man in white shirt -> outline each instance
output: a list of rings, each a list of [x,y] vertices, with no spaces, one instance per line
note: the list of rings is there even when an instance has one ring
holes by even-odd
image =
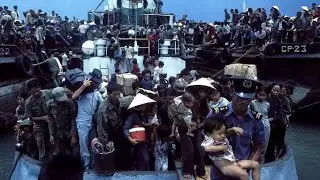
[[[87,25],[86,21],[81,21],[81,24],[78,28],[79,31],[81,36],[81,42],[85,41],[84,40],[85,35],[86,31],[87,30],[89,26]]]
[[[27,12],[26,17],[26,21],[27,25],[32,26],[34,25],[34,20],[31,13],[33,11],[29,10],[31,11]]]
[[[20,15],[18,11],[18,6],[15,5],[13,8],[15,9],[11,12],[11,16],[12,16],[14,20],[19,20],[20,19]]]
[[[61,63],[63,68],[65,71],[68,70],[67,62],[69,61],[67,54],[66,53],[68,52],[64,52],[61,57],[62,57],[62,63]]]
[[[160,74],[163,74],[163,69],[164,63],[161,61],[160,61],[158,66],[156,68],[155,66],[154,72],[154,76],[153,74],[154,80],[157,84],[158,83],[160,79]]]

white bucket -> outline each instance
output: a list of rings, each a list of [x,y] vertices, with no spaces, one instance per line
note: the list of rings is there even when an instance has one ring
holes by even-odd
[[[164,44],[162,45],[170,46],[171,45],[171,41],[169,40],[164,40]]]
[[[161,46],[161,54],[164,55],[168,55],[168,48],[171,44],[171,41],[169,40],[164,40],[164,42]]]
[[[106,54],[106,47],[107,41],[104,39],[97,39],[95,42],[96,47],[97,51],[97,56],[100,57],[104,57]]]

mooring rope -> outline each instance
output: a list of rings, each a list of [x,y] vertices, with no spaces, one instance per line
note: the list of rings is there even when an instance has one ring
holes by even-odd
[[[234,64],[240,61],[243,57],[247,55],[257,48],[258,47],[254,46],[253,47],[249,49],[249,50],[234,61],[230,64]],[[223,69],[219,71],[212,76],[212,78],[214,78],[222,72],[225,70]]]

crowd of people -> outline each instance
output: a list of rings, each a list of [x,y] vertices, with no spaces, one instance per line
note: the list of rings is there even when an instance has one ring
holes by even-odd
[[[183,166],[183,174],[185,178],[192,178],[194,174],[206,180],[205,164],[212,165],[213,175],[222,175],[244,179],[248,179],[249,174],[246,170],[253,169],[253,179],[260,179],[260,164],[277,160],[282,156],[285,148],[284,139],[285,134],[291,112],[290,88],[275,83],[269,88],[264,87],[258,81],[243,77],[231,77],[228,82],[218,82],[211,79],[194,76],[195,72],[185,69],[176,77],[169,77],[169,83],[155,86],[159,82],[149,70],[143,70],[141,79],[132,83],[133,94],[124,96],[123,88],[116,81],[112,80],[106,86],[106,95],[102,96],[98,89],[103,80],[101,72],[95,69],[79,88],[73,92],[66,87],[57,87],[52,90],[41,89],[38,80],[31,80],[27,85],[28,92],[18,94],[17,99],[18,106],[16,115],[19,120],[17,139],[25,153],[34,158],[45,162],[49,157],[64,154],[81,156],[83,166],[87,169],[98,169],[96,155],[109,152],[110,148],[115,152],[115,160],[107,163],[112,163],[116,170],[159,171],[174,170],[176,166],[175,161],[181,161]],[[141,140],[132,138],[132,128],[144,127],[147,139]],[[193,165],[197,165],[196,171]]]
[[[261,47],[271,42],[298,42],[316,40],[318,36],[320,8],[314,3],[311,10],[303,6],[303,13],[299,12],[295,18],[281,15],[278,6],[272,6],[270,17],[263,8],[253,11],[250,7],[247,12],[241,13],[236,10],[225,11],[225,22],[205,23],[186,20],[186,16],[171,27],[167,26],[164,31],[159,27],[140,28],[139,33],[151,39],[151,57],[145,56],[142,73],[136,59],[132,58],[130,72],[139,77],[131,86],[134,93],[128,95],[117,81],[117,76],[121,73],[118,68],[110,80],[103,78],[100,70],[94,69],[77,89],[70,89],[58,80],[58,73],[72,68],[67,65],[69,50],[64,51],[60,60],[48,51],[49,60],[43,62],[50,64],[55,86],[55,89],[41,89],[38,79],[27,83],[28,92],[22,92],[17,95],[17,105],[16,116],[18,120],[17,131],[17,141],[22,151],[33,158],[45,162],[52,157],[59,157],[54,163],[43,166],[43,176],[54,176],[54,174],[71,173],[61,170],[61,153],[66,160],[65,155],[81,156],[81,160],[73,159],[83,165],[75,170],[80,176],[73,176],[80,179],[84,169],[98,169],[96,155],[108,153],[113,148],[116,160],[110,161],[116,170],[159,171],[175,170],[177,161],[182,162],[184,177],[191,179],[194,174],[207,180],[205,165],[211,165],[211,176],[225,176],[242,179],[248,179],[249,174],[247,170],[251,169],[254,180],[260,179],[260,165],[280,158],[285,150],[284,138],[291,113],[292,104],[290,98],[291,88],[276,83],[267,88],[255,80],[243,77],[231,77],[226,81],[201,78],[196,71],[184,69],[175,77],[170,77],[166,81],[166,75],[163,71],[164,63],[158,60],[158,39],[177,38],[184,44],[202,45],[209,43],[224,46],[240,47],[255,42]],[[1,34],[16,35],[20,29],[26,34],[32,31],[37,47],[43,46],[45,28],[51,28],[55,30],[65,28],[78,33],[82,42],[89,37],[85,35],[90,27],[97,27],[95,23],[75,20],[70,22],[66,16],[64,21],[54,10],[50,16],[40,10],[36,12],[32,10],[25,13],[26,22],[22,21],[16,5],[13,11],[9,11],[8,7],[0,8],[1,24]],[[116,49],[112,56],[120,61],[127,53],[121,50],[118,41],[121,25],[106,27],[99,27],[100,36],[110,40],[110,46]],[[131,137],[132,128],[144,127],[146,134],[146,140],[140,141]],[[103,88],[107,92],[99,92]],[[11,21],[13,26],[6,24]],[[109,82],[106,86],[104,80]]]
[[[249,8],[244,12],[240,12],[236,9],[230,9],[229,13],[227,9],[224,10],[225,16],[225,20],[222,22],[217,22],[200,25],[202,24],[197,25],[197,30],[195,30],[194,40],[194,44],[202,44],[203,41],[217,43],[221,46],[231,46],[240,47],[252,43],[256,43],[261,47],[268,44],[273,43],[312,42],[317,42],[319,38],[319,26],[320,20],[319,18],[320,6],[314,3],[310,9],[306,6],[302,6],[300,11],[297,12],[296,16],[292,17],[281,14],[280,8],[277,6],[273,6],[268,14],[267,10],[263,8],[259,8],[255,10]]]
[[[37,44],[43,45],[45,38],[48,34],[53,35],[59,34],[68,42],[77,41],[78,45],[82,43],[87,39],[102,38],[118,38],[121,32],[130,29],[134,29],[136,34],[150,38],[157,48],[159,39],[166,39],[179,38],[180,41],[187,44],[201,45],[207,43],[212,43],[221,46],[241,47],[248,44],[256,42],[261,47],[270,43],[279,42],[285,43],[296,42],[307,42],[318,41],[319,37],[319,25],[320,21],[319,17],[320,5],[313,3],[310,9],[306,6],[302,6],[302,9],[293,17],[282,15],[279,6],[273,6],[268,14],[267,10],[263,8],[259,8],[255,10],[249,8],[244,12],[239,12],[237,9],[225,10],[225,20],[222,22],[215,22],[211,23],[198,21],[188,20],[186,15],[171,26],[161,26],[157,24],[150,24],[146,27],[130,27],[127,29],[123,26],[118,24],[103,25],[93,19],[89,22],[82,20],[80,21],[74,17],[70,22],[68,16],[63,19],[54,11],[48,14],[40,9],[38,11],[30,10],[23,13],[25,21],[19,12],[18,6],[14,6],[12,11],[6,6],[0,8],[2,42],[6,39],[18,35],[32,35],[36,40]],[[91,29],[96,30],[92,35],[87,35]]]
[[[117,60],[117,67],[125,58],[129,57],[131,62],[133,61],[132,52],[125,47],[135,47],[134,42],[127,43],[118,39],[124,37],[135,37],[147,38],[151,41],[148,49],[139,49],[137,54],[157,57],[162,55],[159,48],[165,39],[179,40],[179,47],[175,50],[169,50],[169,56],[175,56],[186,57],[193,52],[189,45],[193,45],[200,46],[210,44],[218,46],[236,48],[256,43],[262,51],[268,44],[280,42],[282,43],[301,42],[307,43],[312,42],[317,42],[319,38],[319,26],[320,22],[319,17],[320,5],[313,4],[310,9],[306,6],[302,6],[302,10],[294,17],[282,15],[279,6],[273,6],[269,15],[264,8],[259,8],[254,11],[251,7],[244,12],[239,12],[237,9],[225,10],[225,20],[222,22],[215,22],[211,23],[198,21],[188,20],[186,15],[171,25],[164,21],[164,25],[160,25],[151,23],[146,27],[115,24],[103,25],[97,22],[93,19],[89,22],[82,20],[80,21],[74,17],[71,21],[66,17],[62,18],[54,11],[48,14],[40,9],[37,11],[33,10],[29,10],[20,15],[18,6],[14,6],[12,11],[6,6],[0,8],[0,33],[1,31],[0,43],[11,43],[15,44],[22,49],[35,52],[41,58],[41,50],[56,52],[54,56],[59,57],[61,63],[64,61],[61,55],[68,54],[70,47],[80,47],[84,41],[102,38],[107,39],[107,55]],[[139,41],[138,45],[143,47],[144,45]]]

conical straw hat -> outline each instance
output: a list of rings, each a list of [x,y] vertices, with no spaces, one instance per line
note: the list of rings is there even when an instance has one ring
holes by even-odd
[[[129,105],[128,109],[132,109],[131,108],[139,106],[144,104],[153,103],[157,102],[148,97],[139,93],[134,97],[134,98],[130,105]]]
[[[301,8],[306,11],[310,11],[309,10],[307,6],[302,6]]]
[[[195,81],[194,81],[187,86],[188,89],[188,87],[197,86],[202,86],[210,88],[215,90],[216,88],[211,85],[210,81],[206,78],[201,78],[199,79]]]
[[[271,7],[279,11],[281,9],[277,6],[273,6]]]

